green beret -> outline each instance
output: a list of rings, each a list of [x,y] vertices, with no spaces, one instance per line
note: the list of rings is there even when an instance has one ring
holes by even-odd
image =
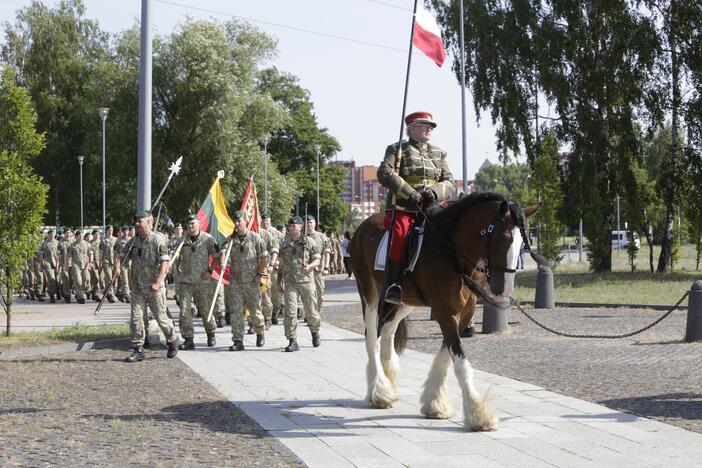
[[[52,228],[50,228],[47,230],[47,234],[50,233],[52,233],[56,231]]]
[[[59,234],[63,234],[63,229],[59,228],[57,228],[56,233]]]
[[[133,219],[135,222],[140,219],[146,218],[150,216],[150,213],[147,211],[140,211],[136,213]]]
[[[72,231],[70,227],[65,227],[67,228],[64,228],[63,232],[70,233],[68,232],[72,232]]]
[[[182,225],[179,223],[178,222],[175,226],[175,228],[181,228],[182,230]]]
[[[129,230],[129,226],[125,225],[124,225],[119,229],[122,231],[127,231]]]
[[[310,220],[314,221],[315,220],[314,216],[308,214],[305,219],[308,221]]]
[[[280,231],[281,230],[285,229],[285,225],[281,223],[281,224],[276,225],[276,229]]]
[[[270,219],[271,216],[270,215],[267,211],[262,211],[260,214],[261,218],[264,219]]]
[[[113,228],[113,226],[111,225],[107,225],[105,226],[105,230],[111,229],[110,230],[114,229]]]
[[[93,231],[92,229],[92,234],[97,234],[98,232],[97,228],[96,230],[95,228]]]
[[[83,235],[83,233],[80,229],[76,229],[74,233],[76,236],[81,235]]]
[[[232,219],[234,220],[244,218],[246,217],[246,213],[245,212],[241,210],[238,210],[233,214]]]
[[[301,217],[299,216],[294,216],[289,219],[288,224],[303,224],[303,221]]]

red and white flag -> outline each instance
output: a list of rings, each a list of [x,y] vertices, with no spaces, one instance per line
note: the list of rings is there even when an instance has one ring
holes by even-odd
[[[441,37],[440,29],[433,16],[418,3],[415,18],[413,44],[430,58],[441,68],[446,58],[446,52]]]

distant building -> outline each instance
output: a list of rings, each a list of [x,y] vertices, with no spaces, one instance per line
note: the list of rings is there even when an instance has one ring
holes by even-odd
[[[380,213],[387,194],[387,190],[381,186],[377,179],[377,167],[368,165],[362,166],[356,166],[355,161],[351,161],[341,161],[329,162],[331,164],[343,167],[347,169],[347,175],[344,181],[346,189],[341,194],[342,201],[349,205],[351,210],[356,210],[359,214],[361,219],[364,219],[375,213]]]

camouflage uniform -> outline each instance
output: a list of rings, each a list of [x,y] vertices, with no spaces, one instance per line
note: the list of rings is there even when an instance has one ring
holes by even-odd
[[[43,265],[43,269],[45,273],[47,282],[47,288],[51,302],[55,302],[55,297],[57,293],[57,288],[56,271],[58,267],[58,241],[54,239],[50,240],[46,239],[41,247]]]
[[[271,289],[275,289],[275,284],[272,280],[272,275],[269,275],[269,287],[262,293],[261,302],[262,313],[267,326],[269,326],[271,321],[274,309],[271,297]],[[269,262],[273,253],[278,253],[279,247],[277,239],[278,238],[268,231],[261,229],[259,233],[260,236],[264,242],[269,255]]]
[[[71,269],[71,261],[69,253],[69,249],[72,242],[66,234],[59,244],[58,248],[60,271],[60,282],[61,294],[64,300],[69,304],[71,300],[71,289],[72,289],[70,273]]]
[[[193,299],[201,315],[207,334],[212,333],[217,329],[214,316],[207,318],[214,291],[214,285],[210,277],[209,257],[215,254],[220,250],[211,234],[202,231],[193,239],[190,235],[185,235],[185,240],[174,268],[175,282],[177,286],[180,310],[179,323],[180,333],[183,338],[192,340],[194,333],[191,311],[191,306]],[[203,273],[208,275],[203,279]]]
[[[122,260],[120,268],[120,276],[118,277],[117,292],[117,297],[124,302],[130,302],[130,288],[129,284],[131,255],[126,261]],[[115,257],[121,257],[122,255],[126,255],[129,239],[123,236],[116,241],[114,248]]]
[[[302,301],[306,314],[307,325],[312,333],[318,333],[322,321],[317,311],[314,272],[304,273],[303,267],[316,259],[321,259],[321,246],[312,238],[303,236],[295,242],[290,236],[286,236],[280,246],[279,258],[283,269],[284,299],[284,329],[287,340],[296,339],[297,321],[297,302]]]
[[[243,341],[244,327],[244,306],[249,310],[249,318],[257,335],[263,335],[265,328],[264,320],[261,309],[261,298],[260,285],[253,283],[259,272],[259,259],[268,255],[265,244],[259,234],[249,230],[242,238],[236,233],[226,241],[233,242],[230,257],[231,261],[230,280],[228,291],[229,304],[231,308],[230,316],[232,336],[232,341]],[[225,251],[226,246],[222,246]]]
[[[34,292],[38,300],[43,301],[44,295],[44,286],[45,288],[43,269],[43,262],[42,258],[41,249],[38,249],[32,261],[33,269],[34,288]]]
[[[71,260],[71,277],[75,290],[76,299],[80,303],[85,302],[85,287],[88,280],[88,267],[91,261],[91,253],[89,243],[81,238],[80,240],[75,240],[71,245],[68,252]]]
[[[273,270],[270,278],[272,307],[275,314],[279,313],[283,305],[283,294],[281,294],[276,286],[277,282],[279,261],[277,260],[275,265],[273,265]],[[275,241],[279,249],[282,242],[285,236],[281,232],[276,229],[272,229],[269,231],[276,240]]]
[[[110,285],[110,283],[114,273],[115,255],[115,245],[117,240],[114,236],[106,237],[100,242],[100,248],[102,263],[102,279],[105,289],[103,292],[107,297],[110,302],[114,302],[114,295],[113,293],[114,285]],[[109,285],[109,290],[107,287]]]
[[[25,264],[22,273],[22,286],[23,292],[27,299],[33,299],[35,298],[33,290],[33,277],[31,261],[29,259]]]
[[[312,238],[320,246],[321,256],[320,264],[315,268],[314,275],[314,282],[316,290],[316,297],[317,313],[321,316],[325,286],[323,275],[325,256],[329,255],[331,251],[329,241],[325,234],[318,231],[308,233],[308,237]],[[307,315],[307,309],[305,306],[305,312]]]
[[[177,339],[173,323],[166,313],[166,301],[164,291],[164,284],[160,285],[159,291],[153,291],[150,286],[157,278],[161,262],[169,260],[167,240],[162,234],[152,231],[143,239],[138,236],[133,237],[129,242],[133,242],[131,254],[131,273],[129,281],[130,285],[131,313],[130,323],[131,327],[131,341],[134,346],[140,346],[144,344],[146,334],[144,317],[148,305],[166,339],[167,343],[174,343]]]
[[[102,264],[101,241],[102,240],[93,238],[90,244],[91,251],[93,259],[93,267],[89,270],[90,276],[90,290],[92,298],[96,301],[100,301],[100,292],[102,288],[101,282],[100,271]]]

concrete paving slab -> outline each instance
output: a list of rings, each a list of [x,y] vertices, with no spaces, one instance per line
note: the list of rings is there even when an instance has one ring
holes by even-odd
[[[702,458],[702,435],[654,421],[615,411],[603,406],[550,392],[536,386],[483,372],[476,372],[476,384],[482,392],[493,388],[494,404],[501,419],[497,432],[468,433],[462,428],[459,387],[451,375],[449,388],[455,407],[455,415],[449,420],[427,420],[419,414],[417,397],[434,356],[409,350],[401,358],[400,399],[392,410],[368,409],[362,401],[365,391],[365,348],[359,335],[324,324],[322,331],[323,344],[320,348],[305,347],[298,353],[271,354],[286,344],[281,327],[273,327],[267,334],[267,345],[262,348],[252,347],[241,353],[218,352],[217,348],[178,353],[178,357],[221,391],[229,399],[297,454],[309,466],[551,466],[620,466],[629,463],[652,466],[690,466],[690,461]],[[205,340],[201,332],[195,340]]]

